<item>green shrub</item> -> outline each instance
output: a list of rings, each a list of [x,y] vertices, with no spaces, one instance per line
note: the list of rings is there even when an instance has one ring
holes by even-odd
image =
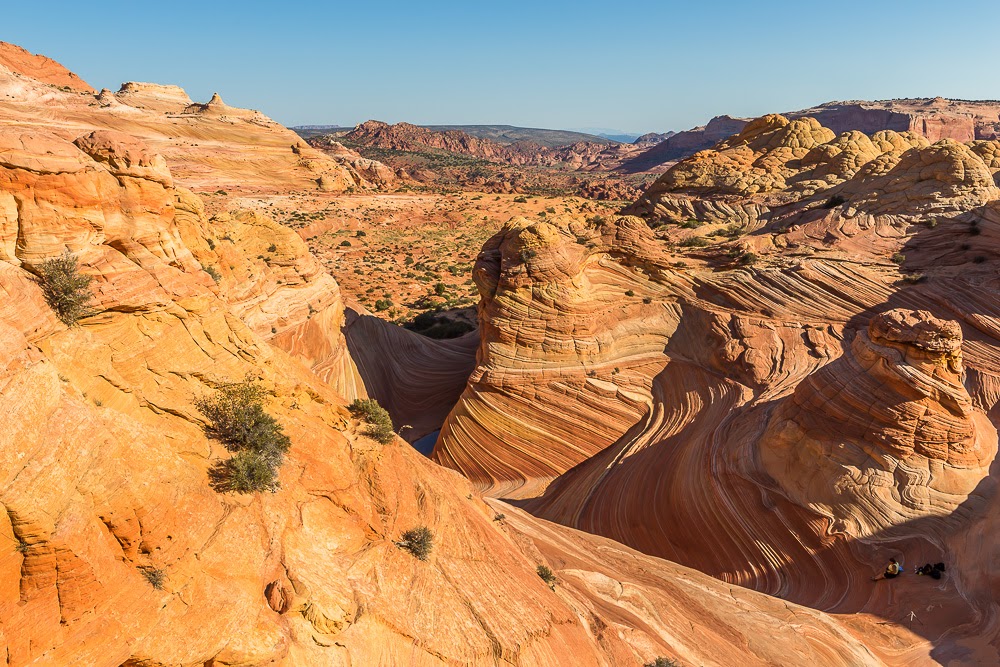
[[[166,574],[163,569],[152,567],[144,567],[139,570],[143,576],[152,587],[157,590],[162,590],[166,579]]]
[[[395,304],[389,299],[380,299],[375,302],[374,306],[376,311],[379,312],[387,310],[391,308]]]
[[[653,662],[647,663],[643,667],[680,667],[679,663],[674,660],[663,657],[657,657]]]
[[[26,555],[30,549],[30,544],[26,541],[20,538],[16,538],[15,550],[22,555]]]
[[[339,245],[342,247],[351,247],[352,245],[350,241],[345,239],[346,240],[341,241]]]
[[[80,319],[92,313],[90,306],[93,296],[89,288],[92,278],[79,273],[78,261],[67,249],[61,256],[42,262],[39,268],[40,283],[45,299],[60,320],[68,326],[74,326]]]
[[[537,565],[536,572],[538,575],[553,591],[557,580],[555,575],[549,567],[545,565]]]
[[[443,282],[439,282],[435,284],[434,289],[435,294],[440,296],[444,295],[447,291],[447,287]]]
[[[387,444],[393,441],[395,433],[391,418],[388,412],[374,399],[357,399],[348,406],[349,412],[356,418],[361,419],[369,425],[364,434],[383,444]]]
[[[748,251],[741,254],[738,260],[740,265],[745,266],[751,266],[757,263],[758,259],[758,255],[752,252]]]
[[[699,221],[695,219],[689,219],[679,224],[679,227],[683,229],[694,229],[702,226],[707,223]]]
[[[419,560],[426,561],[433,547],[433,533],[425,525],[408,530],[402,534],[401,540],[394,543],[399,547],[408,551]]]
[[[635,294],[633,290],[629,289],[630,290],[626,290],[624,294],[628,297],[633,297]]]
[[[194,404],[208,420],[207,433],[222,443],[235,456],[216,465],[211,472],[213,485],[217,490],[250,493],[262,491],[275,491],[278,487],[277,472],[291,443],[280,424],[263,409],[264,390],[250,380],[224,385],[211,397],[201,398]]]
[[[213,486],[217,491],[241,493],[274,492],[279,488],[277,465],[261,454],[250,451],[242,451],[237,453],[229,459],[218,463],[211,469],[210,476]]]
[[[277,248],[276,244],[271,243],[273,244],[270,244],[267,250],[267,251],[272,253],[276,252]]]
[[[527,198],[523,196],[518,196],[513,199],[514,203],[527,203]]]
[[[894,253],[891,258],[891,262],[892,261],[897,264],[903,264],[905,261],[905,255],[901,253]]]
[[[210,275],[217,284],[220,282],[222,277],[218,270],[214,266],[208,265],[210,266],[203,266],[203,270],[209,275]]]
[[[684,240],[678,244],[682,247],[699,248],[708,246],[710,243],[705,237],[695,236]]]

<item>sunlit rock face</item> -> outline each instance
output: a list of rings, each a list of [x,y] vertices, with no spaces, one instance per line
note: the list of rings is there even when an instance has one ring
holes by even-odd
[[[962,382],[962,330],[957,322],[937,319],[927,312],[897,309],[880,314],[855,336],[848,354],[807,378],[773,416],[759,444],[763,466],[795,501],[813,508],[834,520],[834,529],[856,536],[869,536],[912,519],[928,515],[946,516],[966,500],[987,474],[997,448],[997,433],[983,412],[977,409]]]

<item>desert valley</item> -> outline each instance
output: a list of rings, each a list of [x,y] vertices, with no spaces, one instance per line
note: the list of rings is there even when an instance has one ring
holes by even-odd
[[[0,41],[0,416],[0,656],[8,666],[207,667],[285,665],[871,666],[1000,665],[1000,501],[996,460],[1000,419],[1000,102],[934,98],[836,102],[749,118],[719,115],[689,130],[645,134],[627,142],[588,133],[490,125],[430,126],[369,120],[354,126],[285,127],[261,112],[228,105],[219,94],[200,103],[175,84],[135,82],[97,90],[65,64]],[[873,582],[892,557],[904,566],[905,576]],[[944,577],[917,576],[915,566],[941,562]]]

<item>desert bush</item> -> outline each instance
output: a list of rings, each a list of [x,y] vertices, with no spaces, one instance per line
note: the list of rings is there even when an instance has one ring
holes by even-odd
[[[395,304],[389,299],[380,299],[376,300],[374,306],[376,311],[379,312],[387,310],[391,308]]]
[[[350,241],[345,239],[346,240],[341,241],[339,245],[342,247],[351,247],[352,245]]]
[[[679,227],[683,229],[692,229],[700,227],[706,223],[696,220],[698,219],[690,219],[680,223]]]
[[[78,261],[67,249],[61,256],[44,261],[39,267],[40,284],[46,301],[61,321],[68,326],[73,326],[82,318],[91,313],[90,305],[93,296],[89,288],[92,278],[79,273]]]
[[[218,270],[214,266],[208,265],[210,266],[203,266],[203,270],[209,275],[211,276],[216,283],[220,282],[222,277]]]
[[[409,552],[418,559],[423,561],[427,559],[433,547],[433,534],[427,526],[421,526],[405,531],[402,535],[401,540],[394,543],[399,547]]]
[[[756,264],[758,260],[758,255],[752,252],[748,251],[740,254],[738,261],[740,265],[745,266],[750,266]]]
[[[710,243],[705,237],[695,236],[683,240],[678,244],[682,247],[696,248],[708,246]]]
[[[266,412],[263,404],[264,390],[250,380],[224,385],[213,396],[200,399],[194,404],[209,421],[206,430],[210,436],[220,441],[235,456],[216,465],[212,471],[213,486],[218,490],[245,493],[264,491],[275,491],[278,487],[277,472],[291,443],[278,421]]]
[[[897,264],[903,264],[906,258],[904,254],[896,252],[892,256],[890,260]]]
[[[628,297],[632,297],[635,296],[635,292],[633,290],[629,289],[630,290],[626,290],[624,294]]]
[[[514,198],[513,202],[516,203],[527,203],[527,198],[523,196],[518,196]]]
[[[390,415],[376,400],[370,399],[357,399],[348,406],[349,412],[355,417],[363,420],[369,425],[364,434],[385,445],[394,439],[395,433]]]
[[[166,574],[163,569],[152,567],[144,567],[139,570],[143,576],[152,587],[157,590],[162,590],[164,584],[166,579]]]
[[[277,466],[269,459],[258,453],[250,451],[240,451],[229,459],[217,463],[210,471],[210,478],[213,486],[217,491],[241,493],[274,492],[279,488]]]
[[[271,243],[267,249],[267,251],[272,253],[276,252],[277,248],[276,244]]]
[[[658,657],[653,661],[645,664],[644,667],[681,667],[675,660],[663,657]]]
[[[549,567],[545,565],[537,565],[536,572],[538,575],[553,591],[557,580],[555,575]]]

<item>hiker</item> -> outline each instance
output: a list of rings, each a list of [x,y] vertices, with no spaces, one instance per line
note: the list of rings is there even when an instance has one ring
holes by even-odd
[[[874,581],[885,579],[891,579],[900,575],[903,571],[901,564],[894,558],[890,558],[888,563],[884,571],[871,579]]]
[[[945,569],[945,564],[943,562],[932,565],[929,563],[915,569],[915,573],[920,576],[929,576],[936,580],[940,580]]]

